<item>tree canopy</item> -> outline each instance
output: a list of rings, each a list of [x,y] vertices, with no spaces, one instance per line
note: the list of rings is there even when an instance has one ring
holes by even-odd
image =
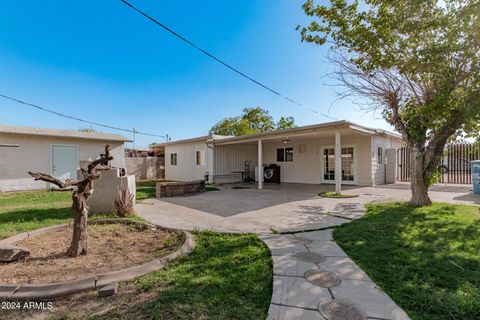
[[[412,162],[412,191],[426,193],[415,188],[423,184],[429,185],[437,169],[442,152],[447,140],[462,132],[472,135],[479,134],[480,124],[480,0],[366,0],[362,1],[330,0],[329,5],[320,5],[312,0],[307,0],[303,6],[305,13],[314,19],[307,26],[299,27],[302,40],[320,45],[331,45],[330,60],[337,68],[333,75],[345,89],[341,94],[366,98],[366,107],[381,109],[385,120],[396,128],[413,152],[416,162]],[[411,203],[427,204],[430,200],[424,195],[423,199]]]
[[[244,108],[242,115],[233,117],[226,118],[220,121],[211,128],[209,132],[211,134],[226,135],[231,135],[238,136],[284,129],[292,128],[296,126],[293,117],[281,117],[278,122],[275,122],[272,116],[270,116],[268,111],[259,107],[253,108]]]

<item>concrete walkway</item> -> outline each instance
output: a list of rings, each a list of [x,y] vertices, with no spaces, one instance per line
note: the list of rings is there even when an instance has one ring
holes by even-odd
[[[385,319],[394,320],[409,319],[405,312],[386,294],[374,284],[370,278],[354,263],[332,239],[332,229],[319,231],[302,233],[291,235],[274,235],[260,236],[272,252],[274,280],[274,289],[267,319],[273,320],[314,319]]]
[[[167,227],[191,230],[196,229],[204,229],[225,232],[256,232],[272,251],[274,274],[274,286],[268,318],[272,320],[309,319],[346,319],[350,320],[371,319],[408,319],[406,313],[386,294],[374,284],[371,280],[341,249],[332,239],[331,228],[363,216],[365,212],[365,204],[373,202],[387,202],[409,200],[410,192],[405,185],[391,185],[386,187],[346,188],[345,193],[359,196],[355,198],[341,199],[330,199],[318,197],[318,193],[332,190],[333,186],[315,185],[283,184],[281,185],[267,185],[265,190],[257,190],[247,185],[247,189],[234,189],[228,187],[220,191],[212,191],[189,197],[162,199],[149,199],[136,206],[136,210],[138,214],[153,223]],[[433,201],[456,203],[480,204],[480,196],[470,194],[469,189],[464,187],[444,192],[431,191],[430,195]],[[326,230],[289,234],[272,234],[272,230],[283,232],[296,232],[317,229]]]

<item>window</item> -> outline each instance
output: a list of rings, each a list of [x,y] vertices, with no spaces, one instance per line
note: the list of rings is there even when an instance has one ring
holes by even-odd
[[[196,151],[196,165],[202,165],[201,155],[201,151]]]
[[[170,155],[170,164],[174,166],[178,165],[177,164],[177,153],[173,153],[171,154]]]
[[[291,148],[281,148],[277,149],[277,162],[292,162],[293,160],[293,148],[289,147]]]
[[[382,147],[378,147],[377,150],[377,158],[378,164],[383,164],[383,149]]]

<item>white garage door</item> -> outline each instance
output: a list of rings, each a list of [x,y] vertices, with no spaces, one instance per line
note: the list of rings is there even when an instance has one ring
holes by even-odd
[[[77,157],[77,147],[69,145],[52,145],[52,174],[53,176],[62,180],[69,179],[76,179],[77,177],[78,158]]]

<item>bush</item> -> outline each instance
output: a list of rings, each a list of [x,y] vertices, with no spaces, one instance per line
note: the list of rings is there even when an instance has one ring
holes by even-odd
[[[134,212],[134,196],[127,187],[123,187],[118,190],[118,194],[114,201],[115,213],[120,217],[125,217],[133,214]]]

